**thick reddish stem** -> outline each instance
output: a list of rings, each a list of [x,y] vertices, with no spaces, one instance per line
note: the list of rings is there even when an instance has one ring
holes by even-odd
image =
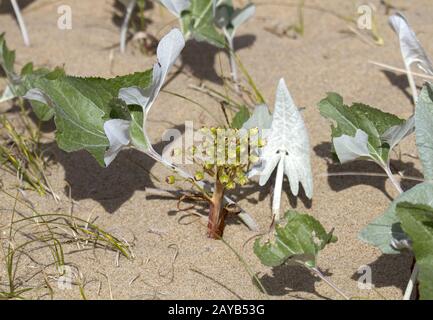
[[[217,178],[215,183],[214,192],[212,198],[212,202],[211,200],[209,209],[208,232],[208,237],[214,239],[219,239],[222,237],[225,225],[225,221],[226,211],[223,206],[224,188],[223,184]]]

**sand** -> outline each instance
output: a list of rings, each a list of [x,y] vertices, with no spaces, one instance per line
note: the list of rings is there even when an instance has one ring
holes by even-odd
[[[407,118],[413,110],[405,76],[383,72],[367,62],[373,60],[401,67],[402,62],[396,37],[387,24],[387,16],[378,1],[371,1],[379,7],[378,23],[385,45],[377,46],[347,32],[348,24],[335,16],[310,8],[317,6],[346,15],[355,15],[358,2],[342,0],[323,1],[308,0],[305,12],[305,35],[296,39],[278,36],[268,31],[275,23],[284,25],[296,21],[296,8],[276,4],[287,4],[292,2],[260,0],[255,18],[241,28],[237,39],[238,53],[272,108],[278,79],[284,77],[298,106],[304,108],[303,114],[311,139],[315,194],[312,202],[283,197],[283,208],[295,208],[319,219],[327,229],[333,228],[340,241],[329,246],[320,254],[319,265],[329,278],[350,296],[371,299],[400,299],[410,275],[412,257],[408,255],[388,256],[357,239],[357,233],[373,219],[382,213],[397,194],[390,183],[381,177],[328,177],[328,173],[347,172],[381,172],[374,163],[356,162],[342,166],[332,164],[330,157],[330,130],[328,122],[320,116],[316,105],[330,90],[340,93],[347,102],[363,102]],[[73,214],[87,219],[91,215],[98,225],[134,243],[135,260],[131,261],[121,258],[118,264],[114,253],[101,250],[74,253],[69,247],[65,259],[79,267],[87,299],[263,299],[267,297],[256,289],[244,265],[223,242],[206,239],[206,215],[198,218],[189,212],[177,212],[177,200],[153,195],[151,188],[166,188],[152,177],[163,179],[168,173],[166,169],[146,156],[134,150],[124,151],[109,168],[103,169],[85,152],[67,154],[52,144],[52,132],[47,125],[45,139],[55,162],[48,170],[53,187],[61,197],[60,203],[28,190],[27,197],[40,212],[68,212],[70,205],[67,186],[71,186],[71,197],[75,202]],[[71,5],[73,12],[73,29],[66,31],[56,29],[58,1],[38,0],[25,4],[23,12],[32,43],[30,49],[24,46],[13,15],[8,11],[0,11],[0,32],[5,32],[9,47],[16,49],[18,66],[32,60],[37,66],[64,66],[68,74],[109,77],[144,70],[152,66],[156,56],[145,56],[130,42],[123,56],[117,51],[119,28],[114,17],[114,0],[77,1],[65,0],[60,3]],[[224,237],[258,276],[272,299],[341,299],[338,294],[304,268],[297,266],[263,267],[252,251],[252,241],[247,242],[254,234],[236,220],[230,219]],[[199,101],[218,113],[218,104],[212,99],[188,87],[202,82],[218,89],[219,59],[228,75],[228,62],[225,54],[205,44],[189,43],[177,65],[184,67],[183,72],[173,76],[165,89]],[[168,94],[161,93],[150,115],[150,132],[157,149],[162,149],[161,136],[166,129],[174,127],[183,129],[184,120],[194,120],[196,127],[213,124],[212,118],[192,104]],[[392,1],[407,8],[405,12],[428,52],[432,52],[433,10],[429,0],[419,0],[410,4],[404,1]],[[254,183],[238,203],[257,220],[262,232],[266,231],[271,221],[269,185],[261,189]],[[395,168],[410,176],[420,176],[420,163],[410,155],[416,154],[413,136],[401,145],[402,159],[393,163]],[[152,20],[148,31],[159,39],[177,22],[157,6],[146,13]],[[365,264],[371,267],[375,290],[360,290],[357,285],[358,269]],[[81,299],[77,285],[63,291],[53,282],[54,299]],[[1,222],[5,225],[13,205],[12,200],[0,194]],[[16,178],[1,171],[0,178],[6,190],[15,194]],[[20,267],[19,275],[24,279],[35,267],[33,263],[26,263]],[[44,288],[28,293],[28,298],[49,298]],[[38,255],[42,264],[51,260],[49,252]],[[2,103],[0,112],[9,112],[11,105]],[[5,281],[5,267],[0,265],[1,282]],[[287,182],[284,190],[289,193]]]

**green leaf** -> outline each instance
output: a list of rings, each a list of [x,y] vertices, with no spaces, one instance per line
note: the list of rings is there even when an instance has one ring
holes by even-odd
[[[130,106],[130,112],[131,118],[130,135],[132,144],[141,151],[146,152],[149,150],[149,142],[146,138],[147,136],[143,130],[144,113],[142,107],[138,106]]]
[[[16,76],[14,68],[15,58],[15,51],[12,51],[8,49],[4,36],[3,32],[1,35],[0,33],[0,64],[9,79],[15,76]]]
[[[250,113],[247,107],[243,106],[241,106],[240,110],[236,113],[232,120],[231,127],[235,129],[241,129],[244,124],[250,117]]]
[[[419,268],[419,273],[418,278],[419,284],[420,298],[423,300],[433,300],[433,207],[429,206],[405,202],[399,204],[397,207],[397,214],[401,222],[403,230],[407,233],[412,241],[412,247],[415,254],[417,264]]]
[[[426,180],[433,180],[433,85],[426,83],[418,99],[415,112],[416,142],[418,149],[420,158],[423,165],[424,176]]]
[[[52,72],[50,70],[44,69],[34,70],[33,63],[27,63],[22,69],[20,75],[16,74],[14,69],[15,57],[15,52],[8,49],[6,42],[4,38],[4,33],[0,37],[0,64],[8,78],[9,84],[6,91],[7,95],[3,100],[6,101],[6,98],[11,99],[17,96],[22,96],[30,89],[27,77],[34,79],[41,77],[53,78],[62,74],[63,74],[63,70],[59,68]],[[54,113],[50,107],[43,103],[34,101],[35,102],[31,102],[34,112],[39,119],[43,121],[48,121],[53,117]]]
[[[133,86],[146,87],[150,84],[152,75],[150,71],[110,79],[96,78],[80,78],[50,73],[43,77],[26,77],[26,86],[33,88],[26,93],[26,98],[47,104],[54,112],[57,130],[56,137],[59,147],[68,152],[84,149],[91,153],[100,164],[104,166],[104,153],[110,145],[104,131],[104,122],[118,116],[128,117],[120,112],[122,106],[117,98],[120,88]]]
[[[206,41],[211,44],[221,48],[225,46],[225,38],[216,28],[214,23],[213,4],[212,0],[192,0],[189,10],[182,13],[182,21],[184,33],[186,34],[186,38],[191,34],[197,41]]]
[[[384,254],[396,254],[400,252],[390,245],[394,239],[398,241],[407,239],[407,235],[403,231],[396,213],[396,208],[399,203],[408,202],[433,206],[433,184],[426,182],[416,186],[402,194],[398,198],[394,200],[385,213],[377,218],[361,231],[359,235],[360,240],[378,247]]]
[[[282,265],[289,259],[293,259],[298,262],[305,264],[308,267],[315,267],[318,254],[326,245],[337,240],[331,233],[327,233],[322,225],[314,218],[306,214],[301,214],[294,211],[288,211],[285,216],[287,222],[284,226],[280,224],[276,226],[275,233],[273,239],[262,244],[260,239],[256,240],[254,247],[254,251],[264,265],[274,267]]]
[[[404,120],[400,119],[392,114],[386,113],[366,105],[358,103],[354,104],[350,107],[344,104],[341,96],[335,93],[329,93],[328,96],[319,103],[319,109],[322,116],[334,121],[334,125],[332,125],[332,138],[339,138],[344,136],[355,137],[359,129],[368,135],[368,141],[367,145],[370,155],[371,160],[383,165],[388,162],[390,147],[381,137],[389,128],[403,124]],[[354,158],[350,160],[356,160],[356,156]]]

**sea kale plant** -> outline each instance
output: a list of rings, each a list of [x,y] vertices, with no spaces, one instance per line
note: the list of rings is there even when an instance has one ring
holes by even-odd
[[[242,8],[234,8],[233,1],[229,0],[160,0],[161,3],[174,15],[178,18],[184,35],[186,40],[192,38],[198,41],[205,41],[214,46],[221,48],[227,48],[229,53],[232,76],[235,87],[239,92],[238,85],[238,79],[234,43],[234,39],[238,28],[248,20],[254,16],[256,8],[254,4],[250,3]]]
[[[399,36],[401,49],[416,105],[415,114],[406,120],[363,104],[356,103],[351,106],[345,105],[341,96],[335,93],[331,93],[319,103],[319,109],[322,115],[333,122],[332,133],[333,150],[340,164],[356,160],[369,160],[378,164],[385,172],[400,195],[391,204],[385,213],[374,220],[360,233],[360,239],[377,247],[385,254],[398,254],[402,251],[408,250],[414,253],[416,262],[403,299],[410,299],[415,285],[419,281],[419,291],[421,299],[433,299],[433,202],[433,151],[433,86],[430,82],[424,85],[419,96],[409,67],[415,62],[425,73],[432,74],[433,69],[430,61],[404,17],[400,13],[390,17],[390,23]],[[408,190],[403,190],[398,180],[391,171],[390,160],[392,150],[406,137],[415,131],[416,141],[420,159],[423,165],[425,181]]]
[[[159,93],[170,69],[178,57],[185,44],[182,33],[177,29],[173,29],[160,41],[157,51],[158,61],[151,70],[110,79],[94,78],[83,78],[66,75],[63,70],[34,70],[31,64],[25,67],[19,76],[13,69],[13,52],[7,50],[4,41],[1,63],[9,79],[9,84],[3,96],[8,99],[18,96],[30,101],[34,111],[41,120],[47,121],[53,118],[57,128],[56,139],[60,148],[68,152],[87,150],[101,166],[109,166],[123,148],[134,147],[165,166],[175,174],[190,182],[208,197],[205,182],[175,165],[154,150],[148,137],[147,124],[147,116]],[[242,170],[247,170],[243,163],[220,167],[218,163],[214,169],[218,173],[217,180],[225,184],[224,188],[232,189],[233,183],[246,184],[245,178],[241,174]],[[219,195],[219,204],[215,201],[216,220],[225,206],[235,206],[234,202],[223,194],[223,203]],[[246,212],[238,208],[238,216],[251,230],[257,230],[258,226]],[[222,195],[218,188],[214,193]],[[207,167],[209,172],[213,168]],[[211,220],[215,216],[211,214]]]

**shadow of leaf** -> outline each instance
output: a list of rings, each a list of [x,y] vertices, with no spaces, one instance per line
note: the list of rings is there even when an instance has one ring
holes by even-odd
[[[375,163],[371,161],[355,161],[344,164],[336,163],[333,158],[331,150],[332,144],[329,142],[324,142],[314,147],[314,151],[316,155],[326,160],[328,165],[327,172],[329,185],[333,191],[340,191],[359,185],[367,185],[372,186],[383,192],[391,201],[394,198],[386,191],[385,184],[388,179],[381,168]],[[423,176],[421,172],[415,168],[415,164],[411,162],[404,162],[397,160],[391,160],[391,167],[396,171],[404,172],[404,175],[410,177],[414,177],[422,179]],[[409,189],[420,182],[418,181],[404,179],[402,185],[405,189]],[[344,175],[344,173],[352,173],[349,175]],[[355,174],[359,172],[359,176]],[[379,176],[374,176],[376,174]]]
[[[412,95],[406,90],[410,87],[409,86],[407,75],[403,74],[404,75],[398,75],[390,71],[386,70],[382,70],[383,73],[387,78],[391,85],[392,85],[400,89],[409,100],[412,105],[413,100]]]
[[[10,2],[11,1],[0,1],[0,14],[13,14],[15,18],[15,14],[12,6]],[[17,1],[21,11],[33,2],[36,0],[20,0],[18,1]]]
[[[413,260],[412,256],[408,253],[400,253],[402,254],[390,255],[382,255],[376,260],[368,265],[371,269],[372,279],[372,283],[376,288],[391,287],[393,286],[399,288],[403,292],[404,292],[411,273],[411,267]],[[360,280],[361,274],[359,273],[354,273],[351,278],[356,281]]]
[[[311,293],[322,299],[329,299],[321,295],[315,290],[315,284],[321,280],[312,274],[306,267],[298,264],[291,263],[272,268],[272,275],[263,275],[260,279],[260,281],[270,296],[282,296],[296,292],[304,292]],[[324,272],[325,276],[330,276],[330,272]]]
[[[221,77],[218,74],[214,67],[217,54],[220,52],[225,50],[211,45],[205,42],[200,42],[193,40],[189,40],[181,54],[181,60],[182,64],[181,68],[186,67],[191,72],[193,76],[201,80],[206,80],[218,84],[223,84]],[[245,35],[235,38],[234,42],[235,44],[235,51],[252,46],[256,39],[256,36],[252,35]]]

